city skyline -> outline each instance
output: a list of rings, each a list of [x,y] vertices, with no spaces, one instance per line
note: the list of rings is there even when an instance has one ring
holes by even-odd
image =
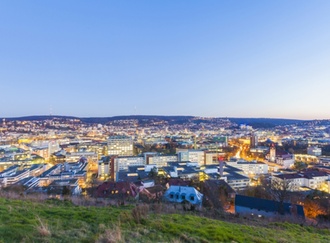
[[[307,119],[330,119],[327,109],[330,98],[327,93],[330,87],[330,34],[328,30],[330,2],[326,1],[232,1],[184,1],[168,2],[134,1],[101,2],[96,3],[59,1],[55,2],[0,2],[0,54],[1,105],[0,117],[16,117],[51,114],[81,117],[107,117],[125,115],[186,115],[208,117],[241,117]]]

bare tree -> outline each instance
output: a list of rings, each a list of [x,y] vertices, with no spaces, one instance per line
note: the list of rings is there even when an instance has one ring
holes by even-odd
[[[289,199],[289,195],[292,190],[294,185],[293,185],[292,181],[286,179],[282,179],[274,177],[277,179],[275,179],[273,178],[271,182],[269,188],[268,186],[268,191],[274,200],[281,202],[283,202]]]
[[[293,185],[292,181],[288,180],[284,178],[283,179],[275,177],[274,177],[269,185],[270,186],[266,189],[271,196],[273,200],[280,202],[278,211],[280,212],[278,213],[284,214],[284,202],[289,200],[289,196],[292,190],[294,185]]]

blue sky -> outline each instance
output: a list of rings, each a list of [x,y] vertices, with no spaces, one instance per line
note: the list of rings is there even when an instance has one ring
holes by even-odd
[[[329,106],[330,102],[330,1],[281,0],[267,1],[260,0],[224,1],[151,1],[43,1],[22,1],[8,0],[0,2],[0,116],[7,117],[52,113],[60,115],[89,116],[106,116],[140,114],[147,115],[187,115],[229,117],[275,117],[304,119],[321,118],[330,118]]]

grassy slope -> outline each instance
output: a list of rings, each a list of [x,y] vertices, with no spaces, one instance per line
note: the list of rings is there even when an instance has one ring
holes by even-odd
[[[0,198],[0,241],[7,242],[94,242],[101,238],[110,239],[121,239],[126,242],[330,242],[330,231],[284,223],[276,223],[268,224],[264,227],[250,226],[209,219],[190,215],[168,214],[150,214],[139,223],[134,222],[131,212],[133,207],[90,207],[74,206],[69,202],[52,201],[41,203]]]

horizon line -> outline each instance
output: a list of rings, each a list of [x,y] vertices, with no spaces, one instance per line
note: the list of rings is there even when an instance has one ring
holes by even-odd
[[[101,118],[99,119],[105,118],[126,117],[141,117],[145,116],[154,117],[178,117],[207,118],[213,118],[232,119],[269,119],[290,120],[306,121],[325,120],[330,120],[330,118],[315,118],[309,119],[293,118],[273,117],[246,117],[226,116],[208,116],[188,115],[143,115],[139,114],[139,115],[135,114],[127,115],[122,115],[102,116],[85,116],[65,115],[51,115],[47,114],[49,115],[27,115],[19,116],[1,117],[1,119],[19,119],[31,117],[61,117],[66,118],[64,117],[77,118],[83,119],[90,118]]]

